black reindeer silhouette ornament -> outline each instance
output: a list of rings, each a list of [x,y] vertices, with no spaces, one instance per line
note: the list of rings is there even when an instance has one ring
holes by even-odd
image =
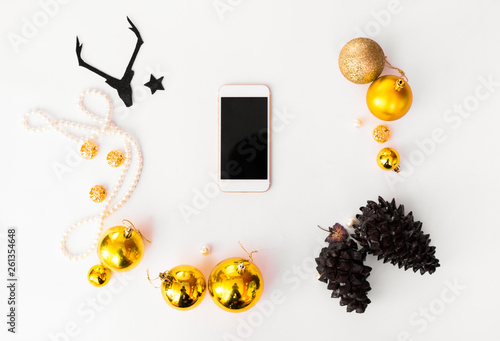
[[[119,96],[127,107],[129,107],[133,105],[131,82],[134,75],[132,68],[133,65],[140,48],[143,43],[141,36],[138,30],[131,20],[127,16],[127,19],[131,26],[129,29],[133,31],[137,38],[137,42],[134,51],[126,69],[121,79],[115,78],[90,65],[83,60],[81,56],[81,52],[83,44],[79,43],[78,35],[76,41],[76,52],[79,64],[81,66],[93,72],[106,79],[106,83],[110,85],[113,88],[117,90]]]

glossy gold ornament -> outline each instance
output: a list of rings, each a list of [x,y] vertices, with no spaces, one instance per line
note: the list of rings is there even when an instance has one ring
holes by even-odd
[[[263,289],[263,278],[261,272],[251,260],[236,257],[224,260],[215,266],[208,279],[208,292],[216,304],[221,308],[230,312],[242,312],[248,310],[256,304],[262,295]]]
[[[87,141],[81,146],[80,153],[85,159],[93,159],[98,153],[98,146],[94,143],[90,141]]]
[[[399,155],[397,151],[391,148],[384,148],[378,153],[377,158],[377,163],[382,169],[387,170],[394,170],[399,173],[399,162],[400,160]]]
[[[111,270],[101,264],[93,266],[89,271],[88,274],[88,279],[91,284],[97,287],[101,287],[107,284],[108,283],[111,276]]]
[[[159,276],[162,281],[161,289],[164,300],[172,307],[179,310],[189,310],[199,305],[205,296],[206,290],[206,283],[205,278],[201,272],[193,266],[185,265],[181,265],[173,268]]]
[[[377,79],[383,70],[385,65],[385,56],[381,47],[374,40],[367,38],[355,38],[344,45],[339,55],[339,68],[344,77],[350,81],[357,84],[367,84]]]
[[[380,143],[384,143],[388,141],[391,135],[389,128],[383,125],[378,125],[380,126],[375,127],[372,134],[375,141]]]
[[[105,200],[107,196],[107,192],[104,186],[100,185],[97,185],[92,187],[89,193],[89,195],[92,201],[96,202],[94,203],[99,203]]]
[[[109,166],[114,167],[118,167],[122,165],[125,159],[125,157],[123,153],[121,151],[117,150],[113,150],[107,154],[107,162]]]
[[[142,259],[144,251],[144,244],[141,233],[133,227],[125,226],[115,226],[104,232],[99,240],[97,250],[98,256],[102,264],[112,270],[120,272],[131,270],[139,264]]]
[[[400,77],[392,75],[387,75],[379,78],[372,83],[368,89],[366,97],[367,104],[370,111],[375,117],[385,121],[393,121],[401,118],[408,112],[412,104],[412,92],[410,86]]]

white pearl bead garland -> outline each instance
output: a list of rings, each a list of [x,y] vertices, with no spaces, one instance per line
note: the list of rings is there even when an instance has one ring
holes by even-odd
[[[97,90],[86,90],[79,97],[78,104],[81,111],[87,116],[98,123],[99,127],[92,126],[63,120],[53,120],[46,114],[37,110],[32,110],[25,115],[23,122],[26,129],[31,132],[41,132],[53,128],[67,138],[79,143],[83,143],[106,135],[113,136],[117,136],[123,139],[125,151],[125,160],[118,178],[111,192],[103,203],[104,205],[100,214],[78,221],[65,231],[60,240],[61,250],[64,255],[71,260],[80,260],[86,257],[96,248],[103,229],[104,219],[108,217],[115,212],[128,200],[138,183],[142,170],[142,154],[139,144],[127,133],[111,122],[111,115],[113,108],[110,98],[102,92]],[[98,228],[91,245],[87,250],[79,254],[72,254],[67,250],[66,243],[68,237],[74,229],[80,225],[98,221]],[[105,100],[108,108],[108,110],[104,118],[89,112],[83,103],[84,98],[88,95],[97,95]],[[125,177],[128,171],[132,154],[132,148],[137,157],[137,165],[132,182],[127,190],[120,200],[114,205],[110,207],[113,200],[122,186]],[[41,126],[33,127],[29,122],[29,117],[38,115],[46,124]],[[87,135],[83,137],[79,137],[70,133],[69,129],[84,131]]]

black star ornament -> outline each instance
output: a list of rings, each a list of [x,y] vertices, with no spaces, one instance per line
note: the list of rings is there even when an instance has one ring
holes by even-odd
[[[165,90],[162,84],[163,76],[157,79],[151,73],[150,80],[150,81],[144,84],[146,87],[150,88],[152,94],[153,94],[158,90]]]

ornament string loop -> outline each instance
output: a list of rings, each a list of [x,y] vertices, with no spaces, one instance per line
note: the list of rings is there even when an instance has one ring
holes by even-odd
[[[387,61],[387,56],[385,56],[385,62],[388,67],[392,69],[397,70],[400,74],[402,79],[403,78],[407,83],[408,81],[408,80],[407,76],[406,76],[404,71],[396,67],[392,66],[388,60]]]
[[[144,240],[151,244],[151,242],[143,235],[141,231],[134,226],[133,223],[126,219],[122,219],[122,224],[126,226],[126,230],[125,230],[127,235],[130,234],[130,233],[132,230],[137,232],[141,237]]]
[[[88,256],[92,251],[96,249],[98,241],[103,230],[104,220],[115,212],[128,200],[135,188],[139,180],[142,170],[142,155],[140,147],[136,140],[111,121],[111,116],[113,108],[110,98],[102,92],[97,90],[86,90],[80,96],[78,102],[79,107],[83,114],[98,124],[96,125],[87,125],[70,121],[53,119],[46,114],[38,110],[29,111],[24,117],[23,122],[26,130],[33,132],[47,131],[50,127],[65,137],[78,143],[86,142],[104,136],[116,136],[122,138],[124,144],[125,154],[125,161],[122,166],[122,170],[109,196],[104,200],[102,208],[99,214],[79,221],[72,225],[63,235],[61,239],[61,249],[64,255],[71,260],[80,260]],[[76,254],[69,253],[66,246],[66,241],[70,233],[78,226],[87,223],[97,221],[98,225],[94,240],[91,245],[86,251]],[[103,98],[105,101],[107,110],[105,115],[102,117],[89,111],[84,104],[84,99],[89,95],[94,95]],[[123,184],[124,178],[128,172],[132,155],[132,150],[137,157],[137,165],[133,179],[128,189],[114,205],[112,203]],[[35,126],[30,123],[30,117],[37,116],[45,123],[41,125]],[[83,132],[83,136],[74,134],[72,131]]]
[[[253,264],[253,260],[252,255],[253,253],[257,253],[259,251],[254,250],[254,251],[249,252],[245,249],[241,243],[240,241],[239,243],[240,247],[245,251],[245,254],[246,252],[249,258],[251,264],[252,262]]]
[[[150,278],[149,269],[147,269],[147,277],[149,281],[153,287],[157,288],[161,288],[156,286],[155,286],[151,279]],[[160,279],[162,273],[161,272],[159,277],[158,275],[158,277],[153,279],[153,281],[159,279]]]

